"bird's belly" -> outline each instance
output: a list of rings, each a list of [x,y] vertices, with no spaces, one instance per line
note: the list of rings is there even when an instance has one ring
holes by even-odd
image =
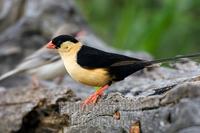
[[[80,82],[87,85],[94,86],[103,86],[107,84],[110,80],[108,76],[105,71],[100,69],[90,70],[86,70],[82,69],[81,71],[79,68],[79,71],[75,71],[69,72],[72,78],[79,82]]]
[[[71,77],[75,80],[84,84],[91,86],[103,86],[109,83],[110,81],[109,75],[108,74],[106,70],[104,69],[96,68],[98,69],[86,69],[77,64],[75,61],[71,61],[67,60],[69,61],[64,63],[66,68],[66,69]]]

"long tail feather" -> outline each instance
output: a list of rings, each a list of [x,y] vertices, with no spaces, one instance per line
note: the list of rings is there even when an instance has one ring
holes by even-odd
[[[185,55],[173,57],[161,59],[150,61],[145,61],[144,63],[148,65],[149,64],[150,65],[159,63],[171,61],[180,59],[185,58],[191,58],[200,57],[200,53],[194,53],[196,54],[186,55]]]

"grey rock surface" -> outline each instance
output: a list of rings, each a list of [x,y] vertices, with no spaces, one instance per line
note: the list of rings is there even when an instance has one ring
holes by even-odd
[[[199,89],[200,82],[198,81],[190,82],[186,82],[177,85],[164,93],[150,96],[138,96],[131,98],[126,98],[119,93],[110,94],[96,105],[91,107],[87,107],[84,111],[81,109],[79,104],[75,105],[74,103],[66,102],[61,104],[61,114],[68,114],[71,118],[71,127],[65,127],[65,132],[75,132],[89,129],[94,128],[93,130],[97,131],[99,130],[103,132],[111,132],[110,130],[111,128],[114,133],[116,128],[120,132],[128,132],[132,124],[136,121],[140,121],[141,127],[142,132],[147,133],[152,133],[156,132],[161,133],[176,132],[180,132],[192,130],[193,126],[195,126],[197,130],[200,123],[199,118],[199,113],[200,101],[199,97],[200,93]],[[117,110],[120,114],[120,119],[116,120],[113,116]]]
[[[7,90],[3,89],[0,94],[0,113],[1,123],[0,129],[5,132],[16,131],[20,132],[25,131],[29,132],[33,131],[38,132],[50,131],[57,132],[92,132],[92,131],[99,132],[129,132],[131,127],[135,122],[139,121],[141,125],[140,128],[143,133],[151,133],[183,132],[198,131],[200,122],[200,110],[199,112],[200,104],[200,78],[199,69],[197,69],[182,73],[175,69],[167,69],[162,67],[159,69],[165,69],[162,74],[167,73],[172,76],[173,74],[176,75],[170,78],[168,77],[151,81],[156,76],[148,76],[149,73],[157,75],[158,71],[153,69],[151,72],[142,73],[136,77],[133,75],[126,80],[121,82],[121,86],[115,84],[110,88],[111,92],[107,91],[108,94],[101,98],[96,105],[87,106],[84,110],[80,107],[81,99],[74,94],[80,95],[78,90],[85,91],[84,99],[90,92],[86,91],[78,85],[74,86],[75,88],[70,87],[75,93],[68,89],[63,87],[49,85],[47,88],[34,88],[28,87],[11,89]],[[141,91],[136,94],[138,95],[134,95],[133,90],[139,91],[139,87]],[[119,118],[117,118],[113,115],[117,112],[119,113]],[[69,80],[66,84],[75,84]],[[132,88],[127,92],[123,91],[127,88]],[[125,96],[131,92],[131,96]],[[152,82],[145,83],[149,80]],[[134,83],[138,85],[133,86]]]

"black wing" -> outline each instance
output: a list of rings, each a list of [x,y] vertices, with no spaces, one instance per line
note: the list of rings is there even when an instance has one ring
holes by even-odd
[[[77,55],[77,61],[80,66],[87,68],[108,68],[114,66],[118,66],[130,64],[133,64],[133,62],[141,61],[143,61],[139,59],[133,58],[127,56],[111,53],[106,52],[87,46],[83,45]]]

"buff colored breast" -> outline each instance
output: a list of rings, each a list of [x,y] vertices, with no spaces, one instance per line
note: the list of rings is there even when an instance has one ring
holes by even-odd
[[[68,49],[67,51],[63,50],[59,50],[61,57],[64,62],[65,67],[71,77],[75,80],[84,84],[92,86],[102,86],[107,84],[110,80],[106,70],[104,69],[96,68],[98,69],[87,69],[83,68],[78,64],[77,63],[77,56],[76,56],[78,51],[79,51],[81,46],[77,46],[79,45],[70,47],[68,45]]]

